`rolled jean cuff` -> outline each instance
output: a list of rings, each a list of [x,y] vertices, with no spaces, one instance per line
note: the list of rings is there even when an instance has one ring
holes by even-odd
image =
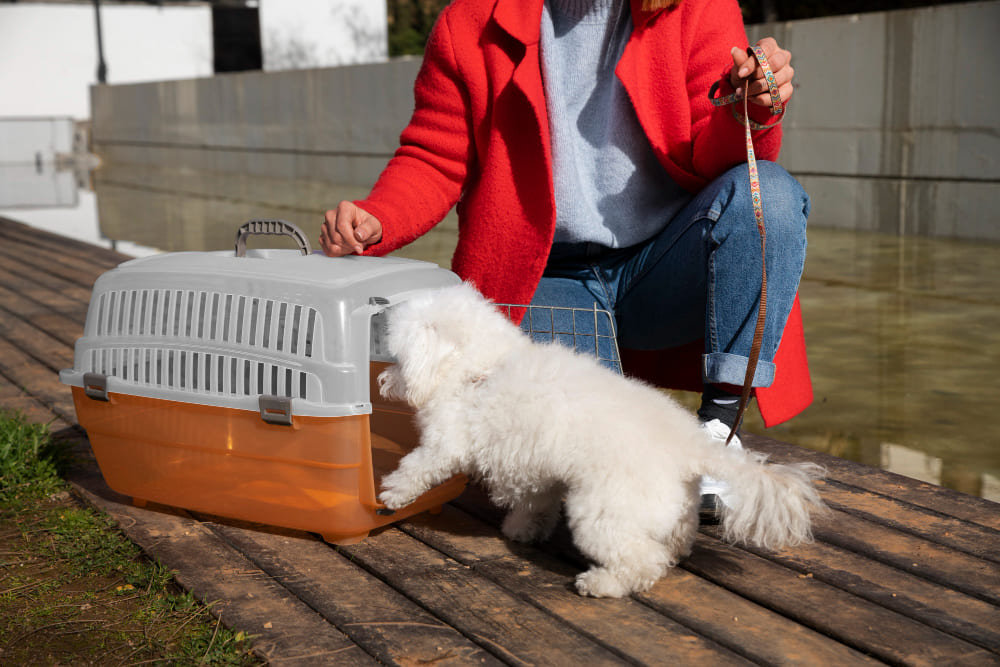
[[[728,384],[740,386],[744,384],[748,361],[748,357],[727,353],[711,353],[703,355],[702,382],[717,384]],[[755,370],[752,386],[757,387],[768,387],[773,383],[775,372],[775,363],[759,360]]]

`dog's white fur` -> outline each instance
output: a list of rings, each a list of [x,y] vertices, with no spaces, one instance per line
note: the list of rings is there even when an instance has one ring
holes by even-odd
[[[434,486],[461,472],[484,482],[494,502],[511,510],[503,522],[503,534],[516,541],[544,540],[554,527],[562,504],[576,545],[595,565],[575,579],[579,593],[598,597],[618,597],[647,589],[691,550],[699,523],[699,479],[705,474],[729,482],[740,502],[722,512],[723,538],[771,549],[811,541],[811,512],[824,508],[811,479],[822,474],[818,466],[765,464],[764,456],[711,441],[693,416],[656,388],[620,376],[592,359],[557,344],[535,344],[468,284],[424,293],[393,308],[389,313],[387,346],[398,362],[378,376],[382,396],[404,400],[414,407],[421,433],[420,445],[402,459],[398,469],[383,478],[380,500],[391,509],[403,507]]]

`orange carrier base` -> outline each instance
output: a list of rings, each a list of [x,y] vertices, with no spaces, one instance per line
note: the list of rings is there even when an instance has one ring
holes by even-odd
[[[406,507],[389,514],[375,496],[382,476],[395,469],[400,458],[416,446],[417,437],[409,410],[401,404],[378,402],[371,416],[323,417],[295,416],[291,426],[268,424],[254,412],[112,393],[105,402],[88,398],[81,387],[72,388],[79,423],[85,427],[102,473],[111,489],[132,497],[138,506],[150,501],[219,516],[319,533],[328,543],[351,544],[363,540],[371,530],[426,510],[433,510],[462,493],[467,479],[460,475],[431,490]]]

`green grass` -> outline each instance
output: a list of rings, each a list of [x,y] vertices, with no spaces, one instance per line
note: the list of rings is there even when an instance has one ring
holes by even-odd
[[[68,463],[68,454],[64,448],[52,443],[46,426],[30,423],[20,414],[0,412],[0,507],[5,512],[17,512],[62,489],[64,484],[59,475]]]
[[[207,607],[177,586],[170,571],[145,557],[108,516],[84,506],[61,476],[70,460],[68,450],[50,438],[46,426],[30,423],[19,414],[0,411],[0,664],[82,664],[117,665],[156,664],[261,665],[251,652],[252,637],[222,627]]]

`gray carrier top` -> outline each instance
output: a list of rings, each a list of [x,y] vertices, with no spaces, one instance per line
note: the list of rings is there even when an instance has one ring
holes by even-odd
[[[86,389],[94,398],[110,392],[238,409],[259,410],[260,396],[285,402],[294,414],[330,417],[370,413],[369,361],[389,361],[381,347],[385,309],[422,290],[457,284],[460,280],[454,273],[430,263],[398,258],[347,257],[333,258],[309,252],[308,242],[301,237],[299,250],[248,250],[238,240],[237,251],[169,253],[128,261],[102,275],[94,285],[83,337],[76,343],[74,368],[60,372],[62,382]]]

